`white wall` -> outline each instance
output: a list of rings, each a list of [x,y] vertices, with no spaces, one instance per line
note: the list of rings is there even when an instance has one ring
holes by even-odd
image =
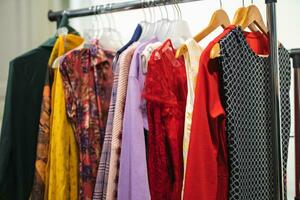
[[[38,46],[55,33],[55,23],[49,23],[47,19],[47,13],[50,8],[55,9],[61,9],[62,0],[58,0],[10,0],[0,0],[0,39],[0,127],[2,123],[2,115],[6,88],[8,72],[9,61],[18,56]]]

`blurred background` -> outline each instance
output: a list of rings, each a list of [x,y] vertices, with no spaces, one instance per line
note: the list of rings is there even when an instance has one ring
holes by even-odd
[[[0,27],[1,25],[0,36],[0,120],[2,120],[3,107],[4,103],[8,71],[9,61],[18,56],[38,46],[56,33],[56,23],[48,21],[47,14],[50,9],[54,11],[68,9],[82,8],[109,2],[120,2],[112,0],[111,1],[103,0],[41,0],[0,0]],[[140,10],[136,10],[104,15],[97,17],[96,16],[72,19],[69,21],[75,29],[82,33],[87,29],[91,28],[91,22],[98,21],[100,27],[112,26],[119,31],[121,38],[124,43],[130,38],[138,22],[144,20],[144,13]],[[278,0],[277,9],[278,40],[288,49],[295,48],[300,48],[300,0]],[[182,13],[183,19],[187,21],[190,27],[192,34],[196,34],[207,25],[214,10],[221,8],[218,0],[202,0],[200,1],[191,3],[179,4]],[[290,147],[288,177],[289,194],[289,199],[293,199],[294,195],[294,141],[293,136],[294,132],[292,123]],[[242,0],[222,0],[223,9],[227,12],[230,18],[232,19],[236,9],[242,6]],[[253,3],[259,8],[265,20],[266,11],[265,0],[254,0]],[[220,30],[211,35],[199,44],[204,47],[212,38],[222,31]],[[252,4],[251,0],[245,0],[245,6]],[[293,100],[293,84],[291,85],[291,100]],[[172,14],[172,8],[168,5],[168,13]],[[159,13],[158,9],[151,12]],[[155,16],[159,20],[159,15]]]

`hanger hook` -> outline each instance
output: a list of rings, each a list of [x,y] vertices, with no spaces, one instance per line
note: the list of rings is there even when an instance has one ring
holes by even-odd
[[[69,12],[68,10],[63,10],[62,16],[68,16]]]
[[[112,25],[113,27],[111,28],[116,29],[116,23],[114,15],[112,13],[113,12],[110,12],[111,14],[112,21]],[[113,3],[111,3],[110,6],[110,11],[111,11],[112,11],[113,7]]]
[[[166,12],[167,20],[169,20],[169,16],[168,11],[166,4],[166,0],[163,2],[164,7]]]
[[[94,35],[93,36],[94,38],[98,36],[98,33],[97,35],[96,31],[98,28],[98,23],[97,10],[97,6],[92,6],[95,18],[95,20],[93,24],[93,29]]]
[[[97,21],[96,19],[97,25],[97,31],[96,29],[97,33],[97,38],[100,38],[100,30],[99,32],[100,28],[100,24],[104,23],[102,22],[101,13],[101,7],[100,6],[96,6],[96,14],[97,18],[96,16]],[[99,24],[99,20],[100,18],[100,23]],[[100,17],[99,16],[100,13]]]
[[[103,23],[103,29],[105,25],[105,20],[103,20],[104,6],[103,5],[99,5],[98,9],[99,11],[100,17],[100,21],[102,25]]]
[[[96,6],[93,5],[91,8],[93,10],[95,22],[97,21],[97,17]]]
[[[158,4],[159,12],[160,10],[161,19],[164,19],[163,12],[161,6],[161,4]]]
[[[144,0],[142,0],[142,10],[144,18],[144,21],[146,21],[146,17],[145,8],[144,2],[145,4]]]
[[[107,12],[107,9],[109,5],[109,3],[107,3],[106,5],[105,3],[104,10],[105,16],[108,23],[108,27],[107,27],[109,31],[111,25],[110,20],[109,14],[108,13],[110,12]]]
[[[171,5],[173,13],[174,20],[178,19],[177,18],[177,16],[176,13],[177,15],[176,8],[172,2]]]
[[[179,13],[177,5],[175,0],[173,0],[173,5],[175,9],[176,13],[176,20],[180,19],[179,18]]]
[[[148,1],[150,2],[150,9],[152,9],[153,15],[153,22],[157,21],[156,20],[155,6],[155,2],[154,1],[156,0],[152,0]],[[153,6],[152,4],[153,2]]]
[[[242,6],[245,7],[245,3],[244,0],[242,0]]]
[[[251,3],[254,4],[253,1],[255,0],[251,0]]]
[[[219,0],[220,8],[221,10],[222,8],[222,0]]]
[[[150,18],[150,15],[151,16],[149,11],[148,4],[148,0],[145,0],[145,5],[144,3],[145,7],[146,19],[148,20],[148,13]],[[149,20],[150,21],[152,19],[149,19]]]
[[[106,6],[108,6],[108,10],[109,16],[110,25],[109,30],[112,30],[113,28],[113,15],[111,11],[112,9],[112,3],[110,3]]]
[[[105,12],[105,6],[103,5],[99,5],[99,10],[98,8],[99,12],[102,25],[102,27],[103,27],[101,31],[102,31],[101,34],[103,34],[106,24],[105,23],[106,21],[104,17],[105,15],[106,17]],[[99,34],[100,36],[100,33]]]
[[[148,5],[149,14],[150,12],[150,22],[153,22],[153,15],[150,5],[151,4],[150,0],[148,0],[147,4],[148,3],[147,7]]]
[[[159,18],[162,19],[163,19],[163,15],[161,7],[161,4],[158,2],[154,0],[153,3],[154,3],[154,7],[157,7],[157,11],[158,9],[161,17]]]
[[[97,14],[96,9],[97,7],[93,5],[91,8],[92,8],[94,14],[95,20],[97,18]]]
[[[181,9],[179,5],[177,0],[175,0],[177,6],[179,11],[180,20],[182,20],[182,14]]]
[[[173,5],[176,11],[176,20],[180,19],[179,18],[179,12],[177,7],[176,2],[177,1],[173,0]]]

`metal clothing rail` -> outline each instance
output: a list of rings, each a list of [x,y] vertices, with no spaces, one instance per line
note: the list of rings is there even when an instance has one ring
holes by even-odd
[[[180,3],[185,3],[199,1],[201,0],[151,0],[147,1],[141,0],[131,0],[133,1],[129,1],[117,3],[110,3],[94,6],[87,8],[77,9],[71,10],[57,11],[55,12],[51,10],[48,13],[48,19],[51,21],[59,21],[62,17],[63,15],[67,15],[68,18],[72,18],[88,16],[99,14],[111,13],[116,12],[132,10],[151,7],[167,5],[170,5]]]
[[[277,0],[265,0],[266,5],[267,9],[267,16],[269,35],[270,52],[271,74],[272,102],[272,111],[273,115],[272,124],[273,155],[274,175],[274,200],[284,200],[283,186],[282,165],[281,157],[282,153],[280,127],[280,93],[279,76],[278,47],[277,42],[276,9],[276,4]],[[101,14],[117,12],[151,7],[181,3],[186,3],[190,2],[199,1],[199,0],[134,0],[126,2],[104,4],[87,8],[54,12],[50,10],[48,13],[48,20],[53,21],[59,22],[64,14],[69,18],[73,18]]]

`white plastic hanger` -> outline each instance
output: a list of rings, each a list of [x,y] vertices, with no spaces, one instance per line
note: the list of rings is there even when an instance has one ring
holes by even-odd
[[[85,40],[86,45],[90,44],[91,43],[93,39],[99,38],[100,34],[101,34],[102,30],[100,26],[100,24],[104,24],[102,20],[99,24],[99,16],[97,15],[98,13],[98,6],[93,6],[89,8],[94,12],[94,20],[92,22],[92,27],[84,30],[83,32],[83,36]]]
[[[188,23],[184,20],[182,19],[182,15],[181,10],[176,0],[174,0],[175,4],[174,3],[177,14],[177,18],[174,22],[172,28],[171,34],[169,36],[175,48],[179,47],[180,45],[184,43],[187,39],[192,37]]]
[[[150,22],[147,21],[146,9],[145,4],[146,6],[146,2],[143,1],[145,0],[142,0],[142,8],[143,6],[142,10],[144,17],[143,21],[140,22],[140,24],[142,27],[142,32],[141,36],[139,40],[142,41],[146,40],[147,33],[150,26]]]
[[[157,26],[156,19],[155,8],[151,6],[151,0],[148,0],[148,4],[150,13],[150,25],[149,25],[147,34],[145,38],[148,39],[149,39],[155,36],[155,34]],[[153,10],[154,12],[153,14],[152,9],[155,9]]]
[[[153,34],[153,36],[155,36],[159,38],[159,36],[160,38],[162,33],[160,31],[162,24],[163,15],[160,5],[156,4],[158,3],[153,0],[154,8],[154,16],[157,16],[158,17],[155,22],[156,25],[155,30]],[[155,9],[156,7],[157,9]],[[155,11],[157,10],[157,12]]]
[[[105,49],[107,50],[116,51],[122,47],[123,45],[121,39],[121,34],[113,27],[112,26],[111,20],[113,20],[113,16],[111,13],[110,16],[106,16],[108,24],[109,24],[108,27],[105,27],[101,30],[103,30],[101,36],[98,37],[100,41],[100,45]],[[103,11],[99,10],[101,13],[105,13],[106,9],[103,5],[102,10]],[[111,8],[112,6],[112,4],[108,4],[107,6]]]
[[[158,26],[160,27],[158,27],[155,35],[157,35],[158,39],[161,41],[167,40],[166,39],[169,32],[170,24],[171,26],[171,21],[169,19],[168,11],[166,6],[164,3],[164,8],[166,12],[166,18],[164,18],[163,13],[160,7],[161,15],[161,20],[158,21]]]
[[[173,14],[173,18],[174,19],[170,20],[170,24],[168,29],[167,36],[168,37],[172,34],[173,30],[174,26],[175,28],[175,23],[178,17],[177,18],[177,13],[176,9],[174,5],[171,5],[172,10]]]

